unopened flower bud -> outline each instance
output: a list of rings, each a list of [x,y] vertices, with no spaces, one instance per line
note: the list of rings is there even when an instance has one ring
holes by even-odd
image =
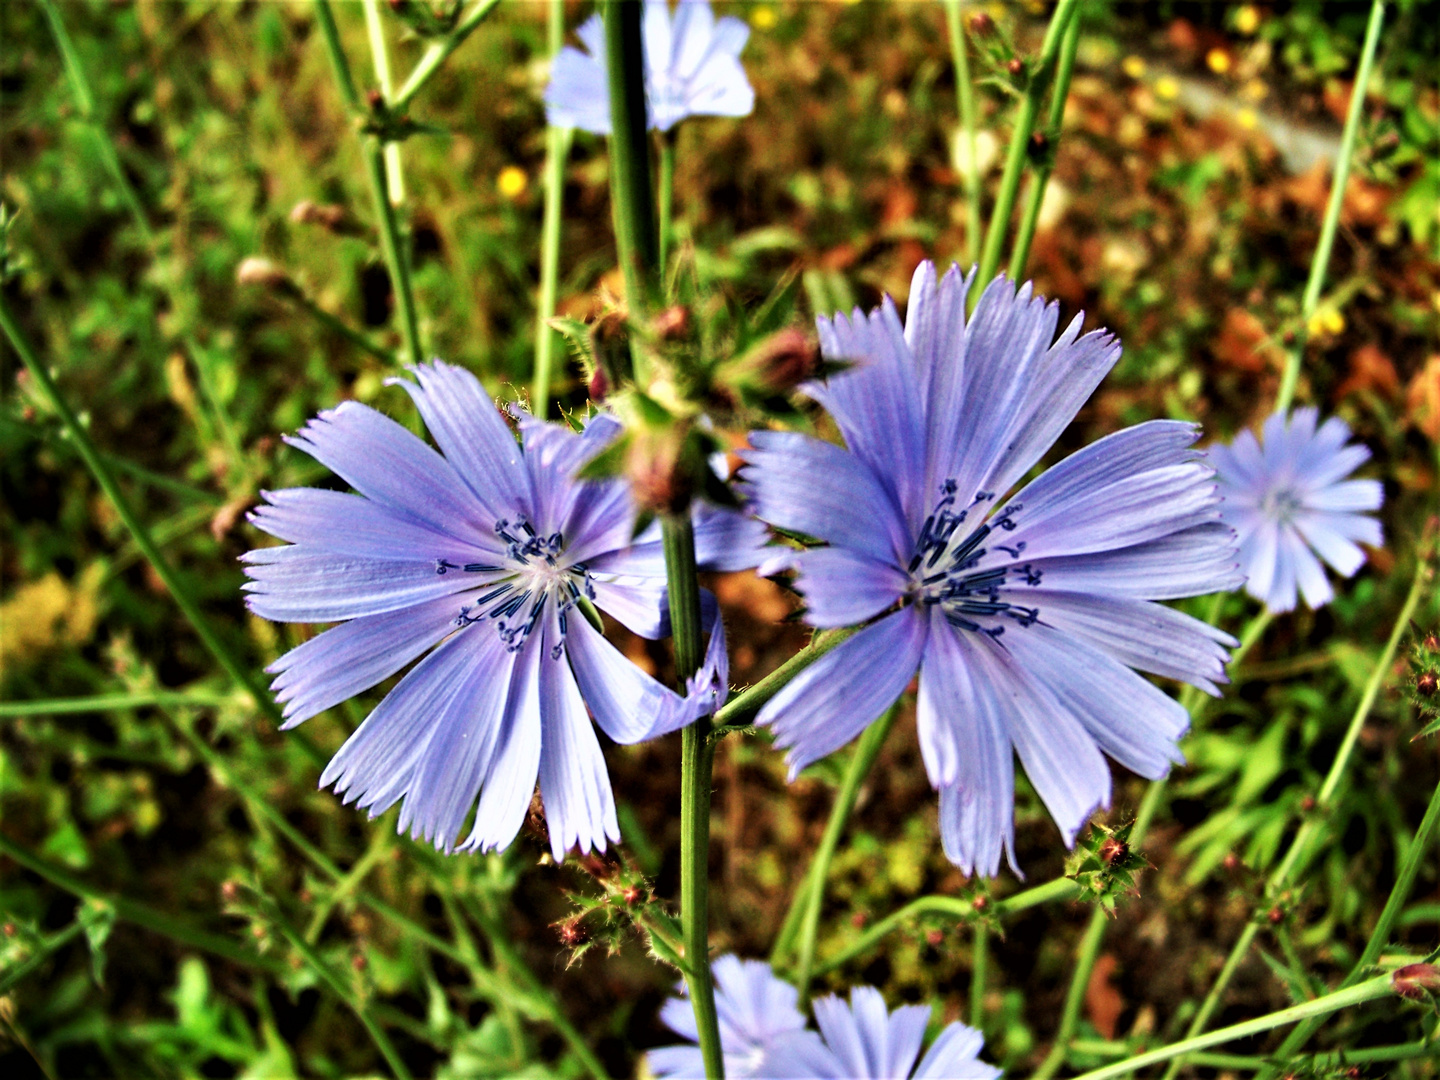
[[[1222,865],[1225,870],[1229,871],[1233,871],[1240,866],[1240,859],[1233,851],[1226,853],[1222,860]]]
[[[857,929],[863,928],[868,922],[868,915],[862,911],[855,911],[850,918],[851,925]]]
[[[296,224],[318,225],[331,231],[340,231],[345,221],[345,212],[342,206],[331,204],[318,204],[309,199],[298,202],[290,211],[289,220]]]
[[[989,906],[989,902],[987,896],[979,895],[974,898],[972,902],[973,909],[977,912],[982,912]]]
[[[590,328],[590,343],[596,366],[596,370],[603,378],[600,397],[596,397],[594,392],[596,388],[592,379],[592,399],[599,400],[620,384],[629,373],[630,367],[629,335],[624,315],[617,311],[609,311],[597,318]]]
[[[656,315],[652,321],[651,328],[656,337],[662,341],[678,341],[688,337],[693,322],[690,310],[682,305],[672,305]]]
[[[624,901],[627,906],[635,906],[646,901],[646,891],[640,887],[635,885],[630,885],[625,888],[621,894]]]
[[[236,282],[242,285],[254,285],[280,292],[287,292],[294,289],[293,283],[285,270],[269,259],[257,256],[252,256],[244,259],[238,266],[236,272]]]
[[[1301,811],[1307,813],[1313,810],[1317,804],[1314,796],[1307,794],[1302,798],[1301,805]]]
[[[351,959],[352,968],[357,972],[364,971],[368,965],[368,961],[365,955],[357,952]]]
[[[933,947],[937,947],[942,944],[944,937],[943,932],[937,928],[933,928],[926,932],[926,940],[929,945]]]
[[[1440,686],[1440,679],[1435,671],[1429,670],[1421,673],[1416,679],[1416,689],[1419,694],[1428,697],[1434,696]]]
[[[972,34],[976,36],[987,36],[994,31],[995,26],[992,17],[983,11],[972,14],[969,20],[969,27]]]
[[[383,94],[377,89],[371,87],[366,94],[366,102],[371,111],[376,112],[380,112],[383,108],[385,103]]]
[[[655,513],[680,514],[689,506],[694,484],[681,459],[681,437],[677,431],[659,433],[637,433],[631,442],[626,458],[626,471],[636,503],[641,507]]]
[[[1016,57],[1009,59],[1006,65],[1007,72],[1013,76],[1018,77],[1023,73],[1024,69],[1023,61]]]
[[[223,903],[234,903],[237,899],[239,895],[239,887],[238,883],[232,880],[227,880],[220,886],[220,892]]]
[[[1440,635],[1431,630],[1422,640],[1421,645],[1423,649],[1432,652],[1440,652]]]
[[[6,922],[3,927],[3,932],[6,937],[14,937],[17,932],[17,926],[12,922]]]
[[[1285,914],[1283,910],[1278,905],[1272,907],[1267,913],[1267,920],[1273,925],[1278,924],[1284,920]]]
[[[1040,158],[1046,153],[1050,145],[1050,141],[1047,135],[1042,131],[1037,131],[1031,134],[1027,149],[1032,158]]]
[[[603,369],[597,365],[587,384],[587,392],[590,400],[597,403],[602,402],[608,394],[610,388],[609,381]]]
[[[1101,844],[1097,853],[1102,862],[1107,866],[1112,866],[1118,861],[1122,861],[1129,853],[1129,847],[1125,842],[1113,836],[1109,836]]]
[[[1397,968],[1392,975],[1392,988],[1400,995],[1409,999],[1424,999],[1427,995],[1440,993],[1440,969],[1433,964],[1417,963]]]
[[[562,922],[559,927],[559,935],[563,944],[572,948],[582,944],[586,938],[585,929],[581,926],[578,918],[572,918]]]

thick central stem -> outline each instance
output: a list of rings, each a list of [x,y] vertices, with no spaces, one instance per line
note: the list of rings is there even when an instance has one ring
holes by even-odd
[[[707,1077],[718,1080],[724,1072],[709,961],[708,930],[708,865],[710,802],[715,743],[709,737],[711,718],[703,717],[682,731],[681,856],[681,920],[686,980],[696,1021]],[[678,683],[683,694],[686,682],[700,666],[700,603],[692,523],[688,515],[662,518],[662,532]]]

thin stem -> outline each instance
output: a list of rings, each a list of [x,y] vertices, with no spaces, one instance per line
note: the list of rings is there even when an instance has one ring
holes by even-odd
[[[86,465],[136,543],[146,557],[205,646],[229,676],[252,696],[258,707],[278,725],[283,722],[280,710],[254,677],[249,668],[233,656],[217,634],[182,580],[175,572],[122,492],[116,478],[24,336],[4,297],[0,294],[0,325],[42,394],[60,418]]]
[[[411,1080],[411,1074],[383,1028],[376,1022],[366,1005],[346,982],[331,969],[314,950],[309,943],[282,918],[277,911],[272,911],[274,923],[302,959],[331,990],[358,1018],[397,1080]]]
[[[342,319],[323,308],[304,292],[298,292],[291,297],[295,304],[326,328],[383,363],[393,364],[397,361],[394,353],[371,340],[368,336],[352,327]]]
[[[140,902],[105,892],[90,886],[63,869],[49,864],[0,834],[0,853],[61,889],[75,896],[109,905],[118,918],[193,948],[242,965],[263,970],[273,975],[282,976],[288,974],[288,967],[277,959],[246,951],[231,939],[190,925],[172,913],[159,911]]]
[[[810,644],[795,654],[772,673],[733,697],[713,716],[712,739],[748,725],[768,701],[803,670],[856,633],[858,628],[819,631],[815,634]]]
[[[1065,1062],[1079,1019],[1089,982],[1109,921],[1104,909],[1096,906],[1081,940],[1060,1023],[1051,1051],[1035,1074],[1034,1080],[1049,1080]],[[1130,845],[1137,850],[1142,846],[1152,822],[1163,802],[1168,786],[1168,775],[1148,784],[1131,830]],[[1231,657],[1230,664],[1237,665],[1261,637],[1271,621],[1270,613],[1263,609],[1250,618]],[[1195,687],[1186,685],[1181,692],[1180,703],[1191,716],[1192,727],[1200,718],[1208,700]],[[1217,620],[1225,594],[1217,594],[1212,601],[1206,621],[1213,624]]]
[[[684,947],[685,975],[698,1028],[699,1041],[707,1077],[718,1080],[724,1072],[709,960],[708,929],[708,866],[710,803],[715,743],[708,738],[709,718],[702,718],[682,730],[681,857],[681,922]],[[681,691],[701,664],[700,603],[692,522],[688,516],[662,518],[662,533],[677,677]]]
[[[554,354],[560,337],[548,324],[556,310],[560,242],[563,212],[564,175],[574,129],[553,126],[547,127],[544,178],[545,201],[543,215],[540,279],[535,344],[534,368],[531,392],[531,409],[543,420],[548,412]],[[564,23],[564,0],[549,0],[548,43],[552,62],[562,46]]]
[[[0,996],[7,993],[45,963],[48,958],[84,932],[84,926],[78,919],[66,927],[48,936],[38,943],[31,954],[23,960],[9,968],[0,978]]]
[[[369,43],[375,72],[383,100],[388,104],[393,100],[393,87],[387,47],[379,7],[379,0],[364,0],[363,6]],[[400,143],[387,141],[384,150],[389,201],[395,206],[404,205],[405,195]]]
[[[410,271],[398,218],[387,192],[386,163],[381,141],[377,135],[365,135],[362,140],[362,153],[374,205],[381,245],[400,314],[407,362],[420,363],[424,357]],[[352,113],[364,113],[341,41],[329,0],[315,0],[316,16],[341,94]]]
[[[1296,1006],[1132,1057],[1127,1060],[1083,1073],[1075,1080],[1107,1080],[1111,1077],[1123,1076],[1188,1053],[1258,1034],[1311,1017],[1327,1015],[1338,1010],[1391,994],[1390,975],[1381,975],[1354,986]]]
[[[84,697],[15,702],[0,702],[0,718],[12,718],[68,715],[150,707],[219,707],[234,702],[231,696],[199,692],[154,692],[108,694]]]
[[[858,798],[861,785],[867,776],[899,714],[902,701],[898,700],[864,731],[852,756],[836,798],[826,829],[815,855],[806,882],[795,899],[805,907],[800,932],[798,965],[795,982],[802,1002],[807,1001],[821,908],[831,862],[846,824]]]
[[[985,990],[987,978],[989,947],[989,927],[983,922],[977,922],[974,927],[970,995],[970,1025],[981,1032],[985,1031]]]
[[[879,941],[914,917],[927,914],[949,915],[961,921],[975,915],[973,901],[944,896],[925,896],[916,899],[865,930],[853,943],[816,965],[813,976],[817,977],[836,969],[875,946]],[[1045,903],[1076,898],[1079,892],[1077,882],[1067,878],[1058,879],[992,903],[989,909],[998,917],[1011,915]]]
[[[673,224],[673,195],[677,137],[677,128],[659,133],[660,151],[659,211],[658,235],[659,249],[658,263],[661,276],[665,274],[669,264],[669,255],[673,242],[672,232]]]
[[[445,61],[485,19],[497,5],[500,0],[478,0],[448,35],[430,44],[401,88],[389,102],[391,109],[397,112],[404,112],[419,92],[440,69]],[[556,48],[552,45],[552,55]]]
[[[1077,10],[1079,0],[1059,0],[1049,24],[1038,63],[1034,66],[1017,115],[997,198],[986,234],[980,262],[979,279],[982,288],[972,290],[970,307],[973,308],[985,284],[993,278],[999,265],[1001,250],[1015,203],[1032,133],[1041,102],[1052,79],[1064,33]]]
[[[1314,314],[1320,298],[1332,251],[1365,101],[1384,20],[1384,0],[1373,0],[1369,20],[1340,145],[1324,220],[1302,299],[1300,325],[1296,332],[1296,342],[1288,357],[1275,407],[1276,412],[1285,414],[1291,406],[1297,386],[1300,366],[1305,346],[1309,318]]]
[[[944,0],[949,39],[955,72],[958,110],[963,134],[968,147],[968,161],[964,176],[967,205],[967,227],[964,259],[967,265],[974,265],[978,256],[982,226],[980,201],[981,193],[976,137],[977,121],[973,88],[969,68],[967,44],[963,33],[963,16],[964,0]]]
[[[1298,828],[1280,862],[1267,882],[1265,895],[1268,900],[1282,892],[1307,863],[1312,842],[1321,828],[1322,815],[1329,809],[1347,768],[1359,735],[1390,671],[1400,641],[1418,604],[1428,577],[1428,561],[1422,557],[1418,562],[1415,577],[1379,659],[1375,665],[1317,798],[1314,812]],[[1260,924],[1253,920],[1246,924],[1233,946],[1217,978],[1185,1032],[1188,1039],[1203,1032],[1219,1006],[1232,978],[1247,955],[1260,929]],[[1162,1080],[1172,1080],[1184,1063],[1177,1059]]]
[[[1046,128],[1047,144],[1039,164],[1030,178],[1027,196],[1008,272],[1011,280],[1018,281],[1023,278],[1047,185],[1054,169],[1066,103],[1075,64],[1081,23],[1081,11],[1077,9],[1064,34]]]
[[[628,304],[633,314],[643,315],[659,292],[659,242],[651,173],[641,28],[642,12],[639,0],[606,0],[604,22],[609,101],[612,124],[610,174],[615,231]]]

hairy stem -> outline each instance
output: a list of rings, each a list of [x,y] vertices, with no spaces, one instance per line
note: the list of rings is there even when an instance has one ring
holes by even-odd
[[[398,113],[407,109],[417,94],[440,69],[446,60],[486,18],[498,4],[500,0],[478,0],[448,35],[430,44],[403,85],[390,101],[390,107]]]
[[[715,743],[708,738],[709,719],[704,717],[682,730],[681,859],[681,920],[686,977],[707,1076],[716,1080],[724,1075],[709,959],[708,930],[708,869],[710,806]],[[679,692],[701,665],[700,601],[696,565],[693,527],[688,515],[662,517],[662,533]]]
[[[1365,101],[1384,20],[1384,0],[1373,0],[1369,20],[1343,132],[1323,224],[1302,298],[1301,323],[1296,332],[1296,343],[1287,358],[1275,409],[1279,413],[1286,413],[1293,402],[1306,340],[1308,324],[1318,305],[1332,251]]]
[[[393,100],[393,89],[387,45],[379,9],[379,0],[363,0],[365,19],[374,70],[382,97],[387,104]],[[388,198],[392,206],[401,206],[405,200],[405,190],[401,157],[401,145],[397,142],[387,142],[384,147],[385,166]]]
[[[715,714],[711,731],[712,739],[748,725],[768,701],[772,698],[802,671],[853,635],[859,628],[818,631],[808,646],[795,654],[772,673],[733,697]]]
[[[672,231],[673,225],[673,197],[677,136],[677,130],[673,129],[659,133],[660,151],[659,199],[658,212],[659,271],[662,277],[666,272],[673,243]]]
[[[610,162],[612,205],[616,238],[626,292],[626,302],[634,316],[643,316],[659,294],[659,241],[651,170],[641,29],[642,11],[639,0],[607,0],[604,10],[605,47],[612,129]],[[643,374],[643,361],[637,364],[637,375]]]
[[[969,305],[972,311],[984,286],[994,277],[1000,262],[1000,252],[1008,229],[1040,104],[1053,78],[1063,36],[1078,7],[1078,0],[1059,0],[1050,21],[1039,60],[1033,67],[1018,111],[996,202],[993,208],[981,256],[978,280],[981,287],[972,291]]]

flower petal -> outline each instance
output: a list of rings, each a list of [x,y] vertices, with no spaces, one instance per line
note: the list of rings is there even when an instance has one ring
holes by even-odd
[[[284,704],[285,731],[388,678],[453,631],[458,602],[445,596],[422,604],[379,615],[358,618],[329,629],[284,654],[265,669],[276,677],[270,685],[278,703]]]
[[[275,621],[321,623],[386,613],[475,588],[481,581],[474,575],[455,573],[438,574],[434,561],[415,563],[353,558],[327,554],[313,554],[300,547],[291,545],[253,550],[240,557],[250,581],[244,585],[247,606],[259,616]]]
[[[908,576],[888,562],[879,562],[866,555],[843,548],[826,547],[811,549],[782,557],[789,567],[800,572],[794,587],[804,596],[806,603],[806,621],[815,627],[834,628],[856,625],[892,606],[904,593],[909,582]]]
[[[941,1031],[913,1075],[912,1080],[994,1080],[1001,1076],[1001,1069],[976,1060],[983,1047],[983,1033],[960,1022],[952,1022]]]
[[[604,756],[569,666],[561,659],[552,659],[549,650],[557,640],[548,626],[540,666],[540,713],[542,729],[539,782],[553,858],[559,863],[573,846],[581,853],[606,850],[606,840],[618,841],[620,837],[614,800]]]
[[[249,514],[247,519],[258,528],[289,543],[305,545],[312,552],[326,552],[365,559],[419,561],[443,559],[461,564],[490,560],[505,550],[493,531],[479,532],[461,527],[459,536],[435,529],[362,496],[315,488],[294,488],[260,493],[267,501]]]
[[[471,832],[460,849],[485,852],[505,849],[518,833],[535,791],[542,748],[540,712],[539,671],[542,656],[549,656],[537,641],[532,640],[521,652],[514,665],[501,726],[500,743],[490,762]]]
[[[848,743],[897,699],[916,671],[926,639],[926,622],[911,606],[864,629],[806,668],[762,708],[755,723],[772,727],[777,748],[791,750],[787,757],[792,780],[803,768]]]
[[[1232,528],[1214,522],[1133,546],[1072,556],[1061,555],[1027,561],[1026,566],[1046,587],[1062,591],[1099,593],[1136,599],[1163,600],[1232,590],[1245,582]]]

